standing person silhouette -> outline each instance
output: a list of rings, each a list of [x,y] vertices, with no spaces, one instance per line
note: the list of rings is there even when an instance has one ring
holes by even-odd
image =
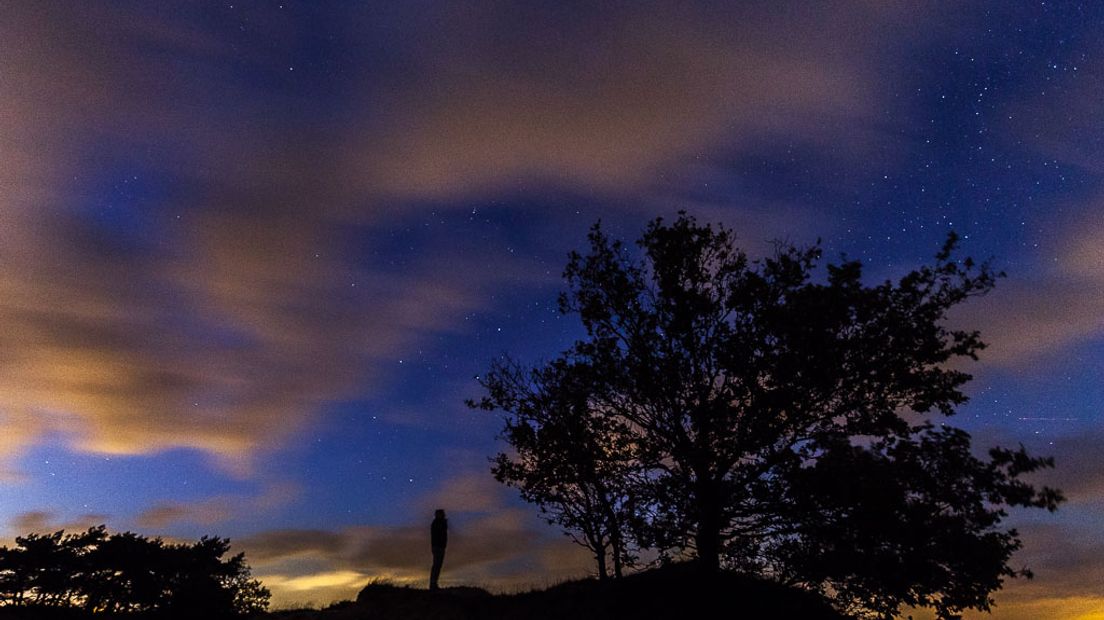
[[[444,509],[437,509],[435,512],[435,517],[431,525],[431,545],[433,560],[430,577],[430,583],[429,587],[431,591],[438,590],[438,581],[443,563],[447,542],[448,524]]]

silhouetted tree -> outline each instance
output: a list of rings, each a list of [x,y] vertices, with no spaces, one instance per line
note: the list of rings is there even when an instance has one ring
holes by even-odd
[[[92,553],[91,564],[96,570],[93,587],[86,592],[86,606],[95,611],[118,612],[135,612],[157,610],[163,605],[165,593],[170,591],[169,584],[170,574],[174,569],[170,562],[171,546],[167,548],[162,539],[152,539],[130,532],[125,532],[107,536]]]
[[[250,578],[250,570],[241,552],[225,560],[221,559],[230,550],[230,540],[216,537],[205,537],[191,545],[178,545],[171,548],[176,569],[171,572],[170,593],[161,607],[184,617],[194,617],[231,612],[238,615],[252,614],[266,609],[270,593],[258,581]]]
[[[1028,570],[1013,570],[1008,564],[1011,554],[1021,546],[1015,530],[999,530],[1005,506],[1033,506],[1053,509],[1061,499],[1055,490],[1037,490],[1017,478],[1019,474],[1052,465],[1052,460],[1029,457],[1025,450],[991,449],[987,461],[972,455],[970,435],[960,429],[927,423],[915,426],[910,437],[887,437],[857,445],[842,439],[824,448],[814,465],[794,465],[781,477],[787,484],[775,486],[786,521],[769,544],[776,572],[790,581],[828,592],[851,613],[876,618],[896,618],[903,605],[934,608],[940,618],[958,618],[964,608],[989,609],[1004,577],[1031,576]]]
[[[16,542],[20,549],[13,570],[24,573],[26,590],[24,596],[36,605],[55,606],[67,604],[70,597],[70,576],[77,572],[77,551],[70,538],[59,531],[51,534],[34,534],[24,537],[17,537]]]
[[[562,365],[585,370],[586,385],[558,384],[556,390],[585,392],[585,417],[568,408],[546,407],[541,413],[554,419],[566,411],[600,431],[613,428],[630,452],[598,458],[635,464],[625,496],[633,498],[637,541],[665,552],[693,552],[704,571],[716,571],[723,565],[758,568],[783,579],[836,593],[839,602],[883,615],[906,603],[934,607],[942,618],[953,618],[963,608],[987,608],[1003,577],[1018,575],[1006,565],[1019,543],[1016,532],[999,529],[1007,506],[1057,507],[1060,493],[1027,485],[1019,477],[1053,462],[997,448],[985,459],[971,456],[969,435],[923,418],[950,415],[967,399],[961,389],[971,376],[947,363],[959,357],[974,358],[983,345],[977,332],[946,327],[947,311],[971,297],[990,291],[997,277],[987,265],[952,258],[957,239],[952,234],[932,265],[919,268],[897,280],[867,285],[857,260],[828,265],[820,272],[820,249],[778,245],[772,257],[754,261],[734,246],[732,232],[681,215],[674,223],[653,220],[640,240],[638,257],[595,225],[589,235],[589,254],[572,253],[565,272],[568,288],[559,301],[562,312],[579,314],[587,335],[554,361],[531,371],[534,378]],[[497,376],[493,370],[486,381],[493,405],[525,421],[529,400],[496,398]],[[542,394],[547,402],[571,402],[579,393]],[[830,550],[840,562],[821,561]]]
[[[246,615],[265,611],[270,594],[257,580],[251,578],[242,553],[223,560],[229,549],[229,540],[207,536],[193,544],[169,544],[158,538],[151,539],[131,532],[108,534],[102,525],[77,534],[59,532],[18,537],[14,548],[0,547],[0,600],[9,605],[80,607],[89,612],[124,613],[154,612],[175,617],[223,617]]]
[[[513,454],[497,454],[492,470],[497,480],[518,489],[524,499],[537,504],[548,522],[562,527],[572,540],[593,551],[599,578],[606,579],[611,567],[614,577],[621,577],[625,566],[635,562],[628,529],[627,491],[630,479],[637,470],[632,447],[627,441],[631,436],[616,419],[594,415],[590,396],[588,368],[561,360],[528,372],[506,359],[495,364],[482,382],[489,394],[480,401],[468,403],[488,410],[503,409],[514,415],[506,421],[502,435],[513,449]]]

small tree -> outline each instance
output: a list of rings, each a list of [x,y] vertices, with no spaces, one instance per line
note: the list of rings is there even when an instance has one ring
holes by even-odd
[[[489,410],[506,410],[514,415],[506,420],[502,435],[513,449],[513,454],[500,453],[494,460],[492,471],[497,480],[518,489],[525,500],[537,504],[548,522],[562,527],[572,540],[594,553],[599,579],[608,578],[610,567],[615,578],[622,576],[624,566],[633,564],[635,559],[628,530],[627,489],[636,469],[631,446],[625,442],[631,435],[618,427],[615,420],[594,415],[590,394],[591,376],[586,368],[562,360],[528,373],[508,359],[495,364],[481,382],[489,394],[477,403],[469,401],[469,405]]]
[[[223,559],[230,549],[230,540],[218,537],[204,537],[190,545],[171,545],[166,548],[164,576],[169,583],[159,607],[182,617],[252,614],[268,605],[268,591],[250,577],[249,568],[242,553]]]
[[[1016,532],[999,529],[1008,506],[1035,506],[1053,510],[1062,499],[1058,491],[1026,485],[1019,477],[1053,462],[996,448],[987,460],[971,456],[969,436],[956,429],[914,420],[950,415],[967,399],[961,389],[971,376],[947,364],[956,358],[974,358],[984,346],[977,331],[949,329],[944,322],[950,308],[992,289],[997,276],[988,266],[953,258],[957,239],[952,235],[934,261],[894,281],[866,285],[859,261],[847,261],[819,270],[820,249],[779,246],[773,256],[754,262],[734,246],[732,232],[681,215],[673,224],[653,220],[638,243],[641,258],[594,226],[587,255],[572,253],[564,274],[569,288],[560,299],[561,311],[579,315],[587,335],[554,360],[529,374],[539,379],[562,365],[588,378],[585,384],[550,382],[526,393],[540,398],[497,398],[499,372],[488,374],[492,404],[514,415],[518,425],[542,415],[540,427],[558,428],[562,415],[583,421],[598,437],[612,428],[623,453],[599,455],[632,471],[624,496],[634,498],[637,541],[665,552],[692,552],[703,571],[713,572],[723,565],[759,568],[777,577],[836,594],[841,605],[857,605],[882,616],[907,603],[934,607],[941,618],[953,618],[963,608],[987,609],[1002,577],[1018,575],[1006,563],[1019,544]],[[534,445],[555,439],[523,431],[525,454],[535,459],[595,459]],[[536,463],[529,470],[570,468],[571,463]],[[547,405],[583,398],[576,408]],[[830,550],[839,563],[817,561]],[[516,443],[508,424],[506,438]]]

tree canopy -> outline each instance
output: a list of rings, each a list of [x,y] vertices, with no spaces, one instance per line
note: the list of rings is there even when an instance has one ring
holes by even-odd
[[[509,359],[497,361],[481,380],[487,394],[473,405],[506,413],[504,436],[514,450],[495,459],[495,475],[556,516],[553,521],[587,538],[587,527],[661,553],[693,557],[706,572],[726,567],[752,570],[832,595],[841,607],[886,618],[908,605],[934,608],[941,618],[955,618],[964,608],[988,609],[1004,578],[1024,574],[1009,567],[1010,556],[1021,545],[1016,531],[1000,528],[1009,506],[1055,508],[1063,498],[1057,490],[1033,487],[1020,477],[1054,462],[998,447],[983,456],[975,455],[969,434],[945,423],[967,399],[962,387],[972,378],[954,360],[976,357],[984,345],[977,331],[950,328],[946,320],[949,309],[992,289],[998,276],[986,265],[955,257],[957,238],[952,234],[932,262],[895,280],[868,285],[858,260],[821,265],[821,249],[778,245],[773,255],[756,261],[736,247],[732,231],[680,214],[676,221],[652,220],[633,251],[595,225],[588,236],[590,252],[570,254],[559,308],[580,318],[586,335],[550,362],[527,368]]]
[[[157,612],[159,616],[216,618],[249,615],[267,610],[270,592],[250,576],[250,570],[242,553],[224,559],[230,548],[229,540],[216,537],[205,537],[192,544],[168,543],[159,538],[152,539],[131,532],[109,533],[103,525],[69,535],[63,531],[17,537],[15,547],[0,547],[0,601],[7,605],[78,608],[90,612],[114,614]]]

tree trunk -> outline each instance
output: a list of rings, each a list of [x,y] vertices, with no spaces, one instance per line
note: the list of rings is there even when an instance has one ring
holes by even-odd
[[[698,515],[698,526],[695,535],[695,544],[700,568],[703,572],[712,574],[720,571],[721,540],[721,507],[715,491],[709,483],[705,482],[698,485],[697,501]]]
[[[715,527],[707,528],[704,521],[699,527],[696,537],[696,545],[699,565],[703,572],[710,573],[717,573],[720,569],[720,538],[719,533]]]
[[[603,496],[602,510],[605,523],[605,529],[608,535],[613,567],[613,577],[618,578],[622,577],[622,561],[624,553],[624,539],[622,535],[622,524],[618,518],[613,502],[608,499],[611,494],[604,491]]]
[[[611,532],[611,542],[614,578],[622,578],[622,562],[623,544],[621,534],[617,524],[613,524],[615,529]]]
[[[595,545],[594,552],[598,570],[598,576],[600,581],[604,581],[608,579],[606,564],[606,546],[602,545]]]

